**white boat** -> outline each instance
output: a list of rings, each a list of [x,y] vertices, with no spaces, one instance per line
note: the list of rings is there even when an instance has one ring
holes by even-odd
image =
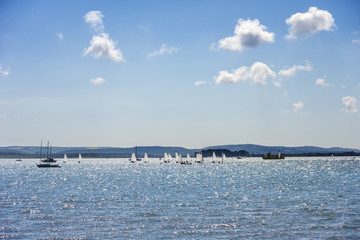
[[[179,163],[179,156],[177,152],[175,154],[175,162],[178,163]]]
[[[169,159],[168,155],[165,151],[164,156],[164,163],[169,163],[170,162]]]
[[[197,153],[196,157],[196,161],[194,162],[199,163],[203,163],[204,161],[202,154],[203,153]]]
[[[79,152],[78,162],[81,163],[82,161],[82,157],[80,153]]]
[[[64,154],[64,158],[63,162],[66,163],[67,163],[67,159],[68,161],[67,157],[67,156],[68,155]]]
[[[169,152],[168,157],[169,162],[173,162],[173,159],[170,153]]]
[[[226,157],[225,153],[222,153],[222,163],[223,163],[225,159],[226,161]]]
[[[136,156],[135,153],[132,153],[130,160],[131,163],[135,163],[137,159],[136,160]]]
[[[216,156],[215,152],[213,152],[212,161],[212,163],[216,163]]]
[[[144,155],[144,162],[147,163],[149,159],[148,160],[148,156],[146,152]]]

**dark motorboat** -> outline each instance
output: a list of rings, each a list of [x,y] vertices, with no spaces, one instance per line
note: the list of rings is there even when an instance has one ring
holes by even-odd
[[[40,163],[36,165],[40,168],[53,168],[62,167],[58,164],[44,163]]]

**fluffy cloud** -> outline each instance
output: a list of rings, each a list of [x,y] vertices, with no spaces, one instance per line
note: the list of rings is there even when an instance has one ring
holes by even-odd
[[[357,99],[354,97],[347,96],[342,98],[342,102],[345,106],[345,112],[350,113],[356,113],[358,111],[357,106]]]
[[[90,79],[90,82],[94,85],[99,85],[105,82],[105,80],[103,78],[99,77],[98,78],[92,79]]]
[[[317,80],[316,78],[315,85],[317,85],[322,87],[326,87],[333,86],[333,85],[326,82],[324,78],[318,78]]]
[[[84,17],[85,22],[91,25],[92,28],[96,31],[103,31],[104,29],[103,20],[102,22],[103,14],[99,11],[89,11]]]
[[[251,77],[255,83],[264,85],[266,84],[266,80],[271,77],[272,78],[274,78],[276,75],[267,65],[261,62],[256,62],[251,66],[250,75]]]
[[[257,19],[253,20],[247,19],[249,20],[244,20],[240,18],[236,26],[234,31],[234,35],[223,39],[219,40],[218,44],[218,48],[236,51],[241,51],[248,48],[252,48],[257,46],[265,42],[273,42],[275,34],[270,32],[266,32],[266,26],[260,24],[260,21]]]
[[[293,112],[297,112],[302,109],[303,109],[304,105],[304,103],[299,101],[298,102],[293,104]]]
[[[215,83],[217,84],[228,83],[232,83],[243,82],[247,79],[249,78],[250,74],[249,68],[245,66],[243,66],[235,70],[230,73],[229,72],[224,70],[219,72],[218,76],[215,77]]]
[[[56,33],[59,39],[59,40],[63,40],[64,38],[63,34],[61,33]]]
[[[180,50],[180,48],[172,47],[167,47],[167,44],[163,44],[160,50],[152,52],[153,53],[148,54],[148,57],[153,57],[166,54],[171,54],[176,52]]]
[[[200,86],[206,84],[206,81],[198,81],[193,84],[196,86]]]
[[[324,10],[320,10],[316,7],[310,7],[308,12],[302,13],[297,13],[291,16],[290,18],[286,19],[286,24],[290,25],[289,33],[286,37],[289,39],[295,39],[298,37],[305,35],[310,35],[322,30],[329,31],[335,26],[334,22],[334,18],[332,16],[329,12]]]
[[[296,71],[300,70],[305,71],[309,71],[313,68],[308,64],[304,65],[294,65],[290,68],[288,69],[281,70],[277,73],[281,76],[288,77],[290,77],[294,75]]]
[[[0,74],[2,74],[4,76],[8,76],[10,73],[10,69],[9,68],[3,69],[2,63],[0,63]]]
[[[214,79],[216,84],[229,83],[234,83],[243,82],[247,80],[247,79],[251,79],[254,83],[259,84],[266,84],[266,80],[271,77],[274,78],[276,75],[267,65],[261,62],[255,62],[250,68],[246,66],[243,66],[231,72],[226,71],[224,70],[219,72],[218,77],[217,75]]]
[[[124,61],[124,59],[121,51],[117,49],[115,49],[116,42],[114,42],[111,38],[110,40],[109,34],[105,33],[101,33],[100,35],[94,36],[90,42],[90,46],[86,49],[84,51],[83,55],[87,55],[91,53],[96,58],[98,58],[102,56],[106,57],[111,60],[115,62]]]

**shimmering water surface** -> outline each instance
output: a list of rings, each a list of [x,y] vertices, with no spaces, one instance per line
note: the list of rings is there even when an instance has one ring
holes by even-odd
[[[344,158],[290,158],[286,160],[263,160],[259,158],[237,159],[229,159],[223,164],[205,162],[205,164],[181,165],[173,163],[161,165],[159,159],[153,159],[148,163],[130,164],[127,159],[85,159],[79,164],[75,159],[71,159],[60,168],[50,169],[40,169],[36,167],[37,160],[24,160],[18,163],[13,159],[0,159],[0,238],[13,239],[241,239],[360,239],[360,159]]]

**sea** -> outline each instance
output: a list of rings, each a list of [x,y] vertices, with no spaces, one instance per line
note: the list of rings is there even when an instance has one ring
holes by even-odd
[[[128,159],[83,159],[82,163],[78,163],[77,159],[69,159],[65,164],[59,159],[62,168],[37,168],[37,159],[24,159],[20,162],[13,159],[0,159],[0,239],[360,239],[360,157],[331,157],[295,158],[281,160],[264,160],[260,158],[228,159],[223,163],[212,163],[209,158],[203,163],[194,163],[190,165],[182,165],[174,163],[164,163],[157,158],[150,159],[148,163],[141,162],[130,163]]]

